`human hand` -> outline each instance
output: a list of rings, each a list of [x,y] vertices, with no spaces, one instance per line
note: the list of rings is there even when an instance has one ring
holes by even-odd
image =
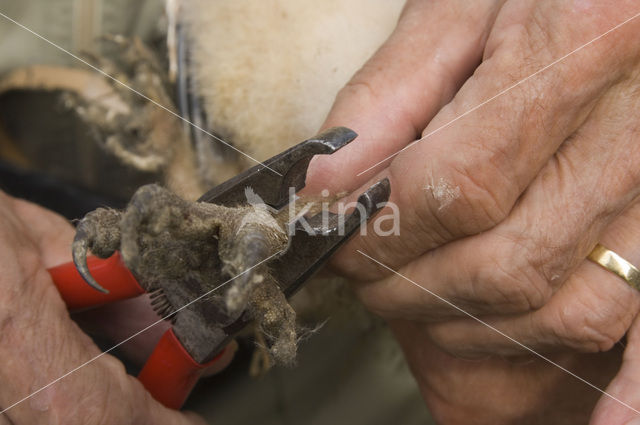
[[[167,409],[153,399],[138,380],[126,374],[122,363],[110,355],[103,355],[82,367],[84,363],[99,355],[100,351],[70,318],[65,306],[50,278],[47,268],[70,260],[70,245],[75,231],[64,219],[35,205],[8,196],[0,192],[0,359],[0,380],[4,383],[0,387],[0,411],[23,399],[71,371],[76,370],[0,415],[0,423],[17,424],[63,423],[68,424],[189,424],[204,423],[199,417]],[[139,329],[129,329],[129,336]]]
[[[409,0],[393,36],[340,93],[325,125],[346,125],[360,133],[360,138],[328,159],[317,158],[309,172],[308,187],[360,191],[384,176],[391,179],[392,200],[399,208],[399,236],[377,236],[370,228],[367,236],[354,239],[332,260],[336,270],[360,282],[355,287],[366,306],[390,320],[433,412],[445,421],[464,410],[446,400],[469,383],[452,376],[470,376],[464,359],[507,358],[532,354],[526,348],[545,353],[572,349],[571,364],[598,365],[590,379],[606,384],[615,355],[577,355],[576,352],[607,352],[627,332],[640,308],[640,296],[618,277],[584,259],[598,241],[635,264],[640,264],[640,223],[638,149],[640,46],[632,41],[640,28],[640,21],[633,20],[571,54],[575,50],[640,12],[636,1],[620,1],[613,8],[609,2],[567,0],[559,1],[477,1],[430,2]],[[610,386],[616,398],[640,410],[633,383],[637,339],[631,333],[622,369]],[[539,387],[536,373],[525,383],[509,363],[492,359],[474,362],[474,368],[490,372],[481,381],[490,386],[497,375],[531,395]],[[620,402],[603,397],[591,421],[622,424],[639,414]],[[514,411],[489,423],[516,421],[552,400],[525,396]],[[406,146],[420,133],[426,138],[370,171],[366,169]],[[477,395],[485,407],[506,402],[489,391]],[[480,323],[427,292],[425,288],[484,321]],[[423,289],[365,257],[357,249],[419,284]],[[485,325],[489,324],[524,345],[519,345]],[[443,356],[432,356],[426,354],[428,350],[442,351]],[[473,412],[474,423],[481,423],[483,416]]]

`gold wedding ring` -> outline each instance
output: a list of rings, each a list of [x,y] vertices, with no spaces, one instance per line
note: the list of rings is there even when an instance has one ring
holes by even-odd
[[[599,244],[594,248],[587,258],[624,279],[632,287],[640,291],[640,271],[636,267],[614,252]]]

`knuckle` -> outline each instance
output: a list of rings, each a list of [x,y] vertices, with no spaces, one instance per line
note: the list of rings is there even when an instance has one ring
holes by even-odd
[[[615,323],[610,323],[604,320],[577,320],[562,315],[561,322],[561,328],[560,335],[562,339],[569,341],[570,345],[582,351],[589,352],[596,352],[607,351],[613,347],[616,342],[620,340],[624,334],[624,330]]]
[[[592,309],[588,304],[582,303],[578,305],[560,309],[554,325],[554,332],[561,342],[573,348],[586,352],[602,352],[610,350],[625,334],[631,324],[633,317],[626,308],[624,311],[605,309]]]
[[[511,313],[529,311],[538,309],[547,303],[553,292],[551,285],[534,269],[526,259],[528,249],[523,242],[511,240],[498,240],[493,244],[494,248],[486,253],[474,279],[474,287],[476,292],[484,291],[489,293],[481,296],[491,304],[492,308]]]
[[[552,38],[549,30],[550,20],[546,17],[534,12],[527,14],[527,20],[518,20],[514,22],[505,29],[500,47],[506,53],[519,56],[520,59],[535,58],[539,61],[545,60],[553,56],[553,51],[559,47],[557,41]],[[532,66],[537,68],[539,64],[530,63],[532,60],[524,60],[523,66]]]
[[[447,232],[456,237],[471,235],[494,227],[506,218],[514,201],[512,179],[505,179],[503,174],[483,155],[470,155],[471,159],[465,164],[453,164],[449,166],[447,178],[442,177],[438,179],[432,177],[427,183],[427,199],[429,213],[435,216]]]
[[[360,99],[364,102],[369,103],[373,102],[378,96],[372,85],[368,82],[366,78],[361,77],[362,71],[359,71],[343,88],[338,91],[337,98],[338,100],[343,99],[356,98]]]

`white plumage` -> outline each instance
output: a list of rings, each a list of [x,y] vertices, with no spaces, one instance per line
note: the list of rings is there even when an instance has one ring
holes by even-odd
[[[187,24],[195,65],[193,73],[205,101],[205,107],[213,129],[231,141],[235,146],[260,160],[266,159],[284,148],[315,134],[325,118],[338,91],[386,39],[394,28],[405,0],[184,0],[181,6],[182,22]],[[240,158],[244,166],[254,165],[249,159]]]

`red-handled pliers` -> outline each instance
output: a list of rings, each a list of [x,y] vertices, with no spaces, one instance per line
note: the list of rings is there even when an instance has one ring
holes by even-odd
[[[186,308],[178,309],[172,316],[172,327],[163,335],[138,377],[150,393],[167,407],[180,408],[203,372],[220,358],[225,347],[249,321],[243,314],[231,324],[222,325],[214,320],[220,313],[212,310],[219,308],[201,298],[203,294],[189,292],[189,285],[175,289]],[[282,254],[268,261],[269,270],[288,298],[367,220],[380,209],[389,198],[391,186],[385,178],[372,186],[358,198],[358,204],[351,214],[343,216],[331,213],[328,220],[318,215],[310,218],[304,226],[296,225],[287,250]],[[353,131],[342,127],[332,129],[301,143],[242,173],[204,194],[198,201],[233,206],[245,202],[245,188],[250,187],[269,207],[279,210],[288,204],[290,187],[296,192],[304,188],[308,164],[315,154],[331,154],[358,137]],[[84,309],[140,295],[146,291],[116,253],[109,259],[87,258],[87,268],[80,264],[67,263],[49,270],[53,280],[70,310]],[[257,264],[265,259],[260,251],[253,252]],[[167,293],[172,288],[164,288],[165,295],[172,296],[177,294]],[[96,283],[107,291],[96,291]]]
[[[139,284],[133,275],[121,260],[120,256],[117,252],[106,260],[91,256],[87,260],[89,269],[93,277],[109,292],[105,293],[97,291],[86,284],[73,262],[60,265],[49,270],[50,274],[69,310],[82,310],[138,296],[146,292]],[[174,333],[173,329],[169,329],[161,338],[138,377],[146,388],[155,398],[166,406],[177,409],[181,407],[204,370],[215,363],[222,356],[223,351],[208,362],[203,364],[197,363],[184,348]]]

